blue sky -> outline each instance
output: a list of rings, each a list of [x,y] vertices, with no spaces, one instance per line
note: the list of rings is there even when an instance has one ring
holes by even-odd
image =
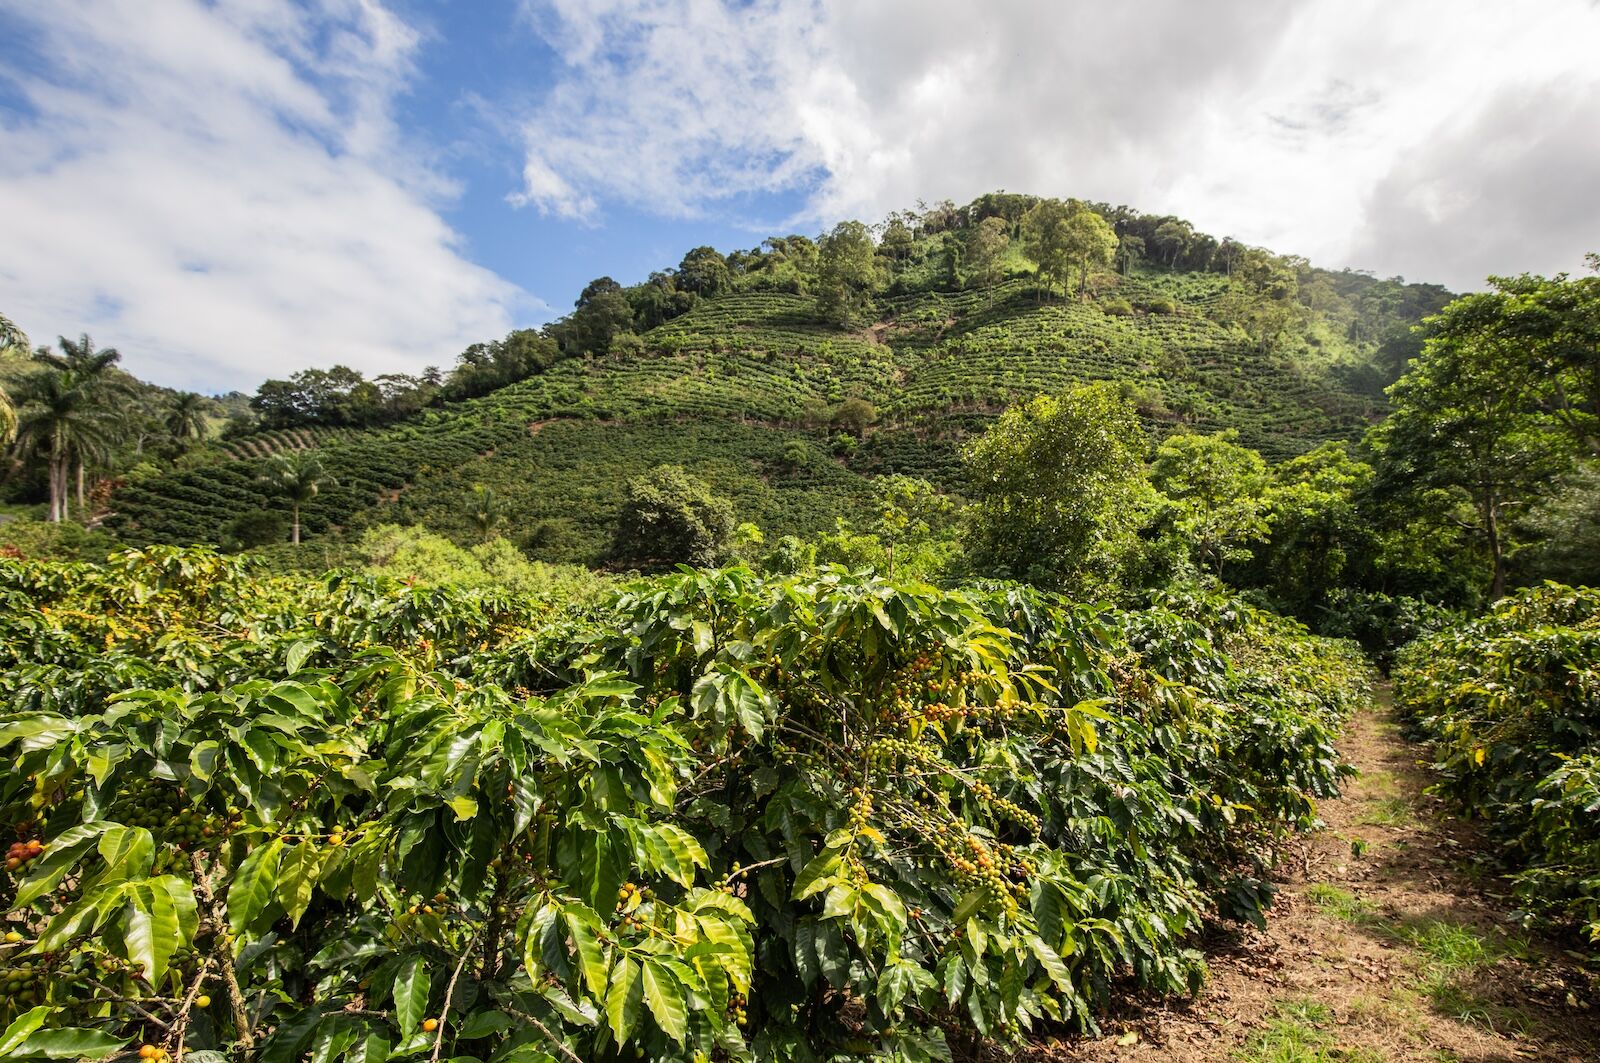
[[[723,250],[752,247],[805,209],[806,187],[745,196],[693,217],[661,216],[623,200],[607,204],[603,215],[580,219],[514,205],[507,199],[522,187],[523,152],[508,149],[506,127],[519,112],[530,110],[557,82],[563,65],[560,54],[533,26],[526,6],[505,0],[415,0],[391,6],[426,34],[418,53],[416,86],[397,100],[398,119],[447,153],[446,170],[462,184],[460,198],[443,209],[444,216],[468,239],[468,256],[551,305],[553,314],[564,312],[587,281],[606,274],[626,284],[644,279],[653,270],[675,265],[689,248],[709,244]],[[551,313],[534,314],[541,321]]]
[[[695,246],[750,247],[772,232],[815,232],[847,216],[872,221],[922,200],[964,200],[996,188],[1099,199],[1187,217],[1203,230],[1339,266],[1471,288],[1488,273],[1575,271],[1600,239],[1592,189],[1600,184],[1600,5],[1584,0],[1509,5],[1491,0],[1308,0],[1278,5],[1249,0],[1038,3],[1028,0],[490,0],[0,0],[0,309],[40,341],[88,330],[142,376],[179,387],[252,390],[264,377],[341,361],[373,374],[449,364],[464,345],[560,315],[593,276],[636,282]]]

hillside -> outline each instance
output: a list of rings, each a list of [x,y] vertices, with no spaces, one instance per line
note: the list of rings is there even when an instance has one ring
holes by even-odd
[[[1013,245],[989,277],[950,275],[964,239],[959,224],[936,229],[923,218],[916,236],[890,260],[878,249],[879,283],[843,328],[824,322],[814,295],[819,267],[794,254],[795,236],[727,257],[737,268],[721,290],[680,299],[689,308],[666,320],[612,337],[603,352],[564,357],[529,377],[476,398],[441,402],[390,425],[357,430],[305,425],[247,436],[216,446],[190,469],[143,480],[117,493],[111,527],[137,542],[215,541],[238,513],[274,505],[256,482],[259,459],[277,448],[316,445],[337,481],[306,508],[306,528],[312,535],[385,521],[418,522],[461,537],[471,530],[467,501],[474,483],[489,486],[525,550],[549,560],[593,562],[603,556],[625,480],[661,462],[682,463],[734,502],[738,516],[772,534],[813,534],[861,511],[871,476],[893,472],[925,477],[946,491],[960,493],[959,445],[1013,401],[1084,380],[1121,381],[1154,431],[1237,429],[1241,441],[1277,461],[1329,440],[1355,438],[1383,413],[1382,387],[1393,377],[1384,346],[1443,298],[1441,290],[1312,270],[1300,262],[1294,325],[1268,345],[1234,321],[1270,298],[1211,268],[1123,263],[1127,273],[1096,271],[1081,298],[1043,290],[1030,262]],[[851,398],[869,402],[876,419],[844,439],[833,415]],[[549,329],[573,355],[563,327],[580,332],[587,291],[577,314]]]

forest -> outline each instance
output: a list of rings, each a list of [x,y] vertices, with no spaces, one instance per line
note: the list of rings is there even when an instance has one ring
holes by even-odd
[[[1278,919],[1286,848],[1326,828],[1321,810],[1357,778],[1340,742],[1387,697],[1442,813],[1475,822],[1520,926],[1600,969],[1600,256],[1572,275],[1492,277],[1473,294],[1313,265],[1119,205],[997,193],[723,252],[700,246],[637,285],[596,278],[558,321],[467,346],[450,368],[372,377],[329,360],[241,394],[205,396],[141,382],[87,334],[41,346],[0,317],[0,747],[13,766],[0,781],[10,847],[0,885],[0,1059],[376,1060],[981,1060],[1102,1034],[1130,1001],[1192,998],[1207,983],[1217,936]]]

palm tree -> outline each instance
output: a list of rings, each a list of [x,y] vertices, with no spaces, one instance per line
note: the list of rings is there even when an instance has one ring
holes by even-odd
[[[199,394],[191,392],[181,392],[172,397],[167,409],[165,424],[174,439],[182,443],[196,442],[204,439],[209,429],[205,401]]]
[[[336,485],[336,480],[327,473],[320,459],[312,453],[303,451],[275,453],[258,478],[275,494],[283,498],[290,504],[292,512],[292,544],[300,544],[300,520],[301,508],[315,497],[322,487]]]
[[[503,515],[498,507],[493,490],[480,484],[474,484],[471,516],[483,540],[487,541],[493,529],[502,520]]]
[[[67,517],[69,475],[74,462],[81,469],[87,461],[104,459],[115,436],[115,422],[109,410],[97,402],[97,397],[64,372],[47,371],[30,378],[25,384],[16,448],[21,455],[42,460],[46,466],[49,492],[49,521],[60,522]]]
[[[7,355],[19,351],[25,354],[32,345],[26,334],[4,315],[0,313],[0,355]],[[15,437],[18,426],[18,417],[16,407],[4,388],[0,386],[0,444],[7,444]]]
[[[58,338],[60,355],[42,348],[33,355],[35,361],[65,376],[70,388],[81,391],[91,400],[108,400],[130,396],[133,390],[128,379],[113,370],[121,356],[115,348],[96,349],[93,340],[86,332],[75,342],[63,336]],[[75,458],[77,502],[81,511],[85,503],[85,472],[87,460],[92,457],[103,457],[108,447],[101,447],[97,455],[82,453]]]

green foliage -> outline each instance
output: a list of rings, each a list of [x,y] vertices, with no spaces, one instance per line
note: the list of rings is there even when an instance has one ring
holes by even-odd
[[[584,567],[573,565],[550,565],[530,560],[505,538],[494,537],[465,549],[441,535],[416,527],[378,525],[363,533],[356,550],[365,572],[412,585],[454,587],[472,590],[498,590],[560,605],[593,601],[610,585],[605,578]]]
[[[704,297],[713,297],[731,290],[732,283],[726,260],[714,248],[702,246],[687,253],[678,266],[675,282],[677,288]]]
[[[223,527],[220,540],[224,548],[233,550],[257,548],[283,542],[289,531],[288,525],[282,514],[273,511],[256,509],[243,512]]]
[[[1600,755],[1600,591],[1550,584],[1503,599],[1484,617],[1457,625],[1415,643],[1402,652],[1396,672],[1396,703],[1434,744],[1438,789],[1469,812],[1483,816],[1504,846],[1503,853],[1518,871],[1517,892],[1529,914],[1582,928],[1592,944],[1600,946]]]
[[[1008,1039],[1043,1023],[1088,1027],[1114,982],[1177,993],[1197,985],[1200,958],[1187,947],[1203,912],[1259,919],[1272,842],[1315,821],[1315,797],[1334,793],[1340,774],[1331,738],[1364,679],[1350,652],[1234,602],[1172,600],[1135,615],[1085,609],[1033,592],[954,592],[840,574],[761,581],[744,569],[647,581],[579,621],[501,596],[340,575],[321,581],[251,578],[235,560],[158,548],[95,566],[0,562],[0,745],[17,767],[0,780],[0,814],[27,843],[8,874],[15,942],[2,957],[31,987],[0,1002],[0,1021],[116,1045],[136,1043],[152,1014],[173,1030],[160,1047],[259,1053],[262,1058],[647,1058],[840,1059],[875,1053],[944,1057],[944,1029]]]
[[[1299,300],[1299,270],[1304,261],[1278,257],[1259,249],[1249,248],[1241,252],[1231,273],[1229,288],[1217,303],[1214,311],[1219,320],[1240,327],[1263,354],[1271,349],[1284,334],[1303,321],[1306,309]]]
[[[724,558],[735,525],[732,505],[713,494],[709,486],[679,466],[663,465],[630,482],[618,521],[614,550],[618,559],[644,568],[669,566],[673,564],[712,565]]]
[[[1583,412],[1550,408],[1549,393],[1565,393],[1564,378],[1572,376],[1556,360],[1530,357],[1519,299],[1503,289],[1458,298],[1431,322],[1432,332],[1422,355],[1390,390],[1395,412],[1374,434],[1386,475],[1413,490],[1434,488],[1456,491],[1470,502],[1490,560],[1490,596],[1497,599],[1507,587],[1507,512],[1539,498],[1570,463],[1574,437],[1585,438]]]
[[[1213,436],[1175,434],[1160,442],[1150,468],[1151,481],[1165,501],[1160,519],[1170,534],[1175,534],[1198,563],[1219,574],[1226,563],[1249,560],[1252,545],[1267,539],[1272,509],[1267,496],[1269,481],[1267,466],[1258,452],[1236,444],[1237,433],[1231,432]]]
[[[1520,538],[1529,544],[1512,558],[1511,566],[1524,582],[1551,580],[1575,585],[1600,586],[1600,462],[1591,461],[1577,466],[1557,483],[1548,496],[1517,521]]]
[[[1005,219],[997,216],[986,218],[968,230],[964,248],[964,263],[985,286],[993,285],[997,277],[999,267],[1011,242],[1010,226]]]
[[[22,518],[10,520],[0,525],[0,553],[32,559],[99,561],[120,547],[117,540],[104,531],[90,530],[71,522],[55,523]]]
[[[1114,587],[1152,501],[1143,471],[1144,435],[1131,405],[1107,385],[1086,385],[1053,397],[1041,396],[1008,412],[966,451],[971,500],[969,545],[975,564],[986,571],[1092,594]]]
[[[870,230],[859,221],[842,221],[819,241],[816,285],[818,313],[824,321],[841,326],[848,325],[853,314],[862,304],[864,295],[873,285],[876,278],[874,259],[875,250]]]
[[[1371,466],[1357,459],[1344,443],[1329,443],[1273,468],[1268,502],[1271,536],[1262,553],[1257,577],[1280,608],[1302,617],[1316,615],[1336,592],[1353,582],[1354,568],[1374,569],[1373,558],[1377,551],[1373,516],[1365,502],[1375,474]]]
[[[870,334],[846,333],[818,323],[811,299],[779,290],[741,287],[806,257],[805,244],[784,240],[795,256],[735,277],[735,292],[702,299],[639,333],[643,351],[558,361],[479,398],[447,402],[384,428],[302,427],[251,433],[197,449],[180,467],[118,488],[110,524],[131,542],[215,542],[238,512],[278,505],[254,479],[261,458],[280,450],[314,448],[337,481],[303,508],[306,535],[385,522],[422,523],[462,540],[472,532],[466,493],[475,481],[493,489],[509,529],[564,526],[539,553],[547,559],[597,562],[606,552],[626,482],[662,462],[680,463],[736,501],[740,513],[773,536],[822,534],[842,515],[859,527],[869,489],[865,476],[897,472],[929,480],[945,491],[964,491],[959,448],[1008,405],[1099,379],[1139,388],[1141,417],[1152,432],[1239,430],[1239,440],[1274,460],[1292,456],[1323,440],[1352,438],[1365,429],[1378,408],[1325,370],[1258,354],[1244,339],[1205,316],[1226,285],[1219,275],[1134,271],[1113,295],[1143,308],[1153,296],[1173,299],[1174,314],[1106,315],[1097,301],[1037,304],[1027,282],[1011,280],[966,291],[908,291],[878,301],[879,326]],[[853,397],[872,405],[877,423],[844,464],[821,460],[828,444],[808,410],[834,410]],[[782,453],[794,442],[813,449],[818,458],[798,468],[782,466]],[[491,373],[502,359],[487,348],[472,354]]]
[[[871,403],[859,397],[854,396],[845,400],[832,414],[831,423],[835,426],[850,432],[859,438],[865,435],[867,428],[879,419],[877,412]]]
[[[1086,290],[1090,269],[1110,265],[1117,246],[1117,234],[1102,217],[1077,200],[1041,200],[1021,220],[1024,249],[1037,264],[1039,277],[1047,289],[1061,282],[1070,290],[1073,270],[1077,272],[1079,293]]]
[[[323,488],[334,485],[337,481],[328,473],[318,454],[296,451],[274,453],[267,461],[257,479],[268,491],[288,504],[292,513],[291,540],[297,546],[301,540],[301,509],[318,496]]]

